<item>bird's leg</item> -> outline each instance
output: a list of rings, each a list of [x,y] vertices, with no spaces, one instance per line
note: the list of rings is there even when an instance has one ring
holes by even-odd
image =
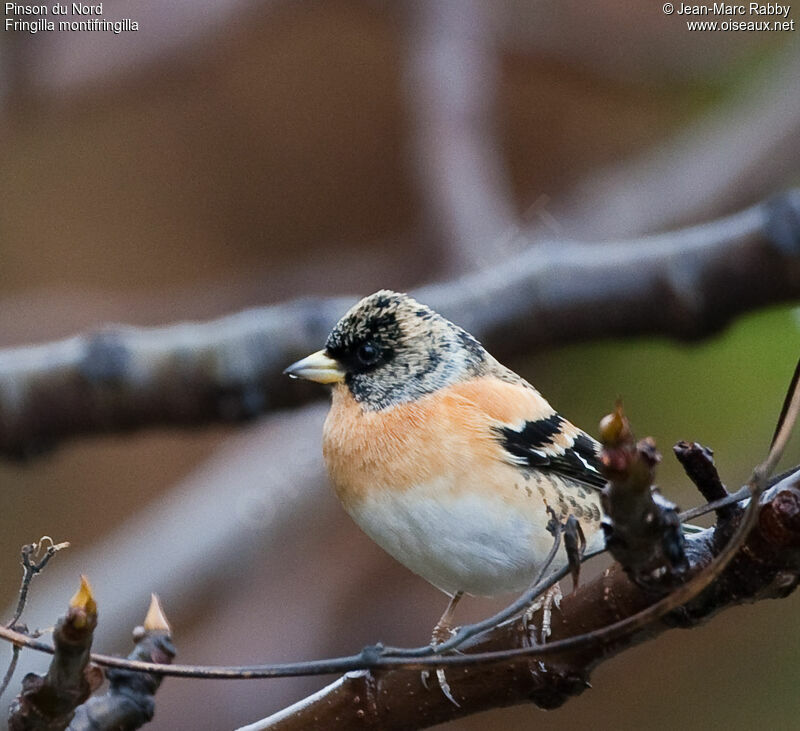
[[[430,644],[434,647],[450,638],[453,633],[452,619],[455,608],[463,595],[463,591],[458,591],[451,598],[442,616],[433,629]],[[439,685],[446,698],[456,706],[461,706],[455,699],[452,693],[443,668],[436,668],[436,675]],[[429,671],[425,670],[421,672],[421,681],[426,690],[428,687],[427,682],[429,675]]]
[[[532,620],[534,615],[541,610],[542,616],[540,635],[540,640],[543,645],[551,633],[551,624],[553,607],[559,609],[563,595],[559,585],[557,582],[532,603],[526,611],[524,617],[525,622],[529,627],[529,631],[532,642],[536,643],[536,627]]]
[[[558,610],[563,596],[559,584],[556,583],[530,605],[524,616],[525,621],[530,627],[531,640],[535,643],[535,625],[531,622],[535,613],[542,609],[542,622],[540,635],[541,643],[545,643],[551,633],[552,610],[554,606]],[[580,566],[586,547],[586,541],[580,522],[571,514],[563,527],[565,548],[573,582],[573,592],[577,588],[580,572]]]
[[[463,592],[457,591],[451,598],[444,612],[432,631],[431,640],[431,645],[435,646],[449,639],[453,633],[452,619],[454,614],[455,608],[463,596]]]

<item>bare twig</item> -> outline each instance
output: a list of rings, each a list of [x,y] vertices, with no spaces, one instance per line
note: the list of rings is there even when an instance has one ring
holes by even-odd
[[[69,546],[69,542],[62,542],[56,545],[49,536],[44,536],[37,542],[23,546],[21,550],[21,560],[23,568],[23,576],[19,592],[17,604],[14,615],[6,626],[11,627],[15,626],[20,619],[24,610],[30,585],[34,577],[43,570],[52,557],[59,551]],[[42,549],[46,541],[50,544],[43,552]],[[32,561],[32,556],[39,555],[40,559]]]
[[[379,671],[372,682],[395,684],[412,682],[414,673],[407,670],[431,665],[440,666],[478,664],[463,677],[490,679],[497,694],[496,685],[523,671],[533,685],[528,691],[536,702],[546,704],[546,690],[564,700],[577,688],[557,690],[563,674],[536,671],[532,676],[528,660],[521,664],[514,658],[531,654],[574,658],[573,668],[581,668],[580,673],[587,673],[596,662],[627,645],[641,631],[658,632],[676,621],[656,626],[636,624],[636,631],[607,645],[608,635],[598,647],[593,642],[564,642],[558,639],[579,636],[588,629],[614,625],[608,619],[621,615],[635,616],[636,609],[648,606],[652,598],[628,582],[618,570],[579,590],[565,599],[554,636],[563,644],[508,651],[519,642],[520,626],[516,623],[499,627],[486,635],[464,656],[425,658],[414,661],[403,658],[381,657],[380,648],[368,649],[344,663],[304,664],[223,668],[169,665],[136,662],[101,655],[92,658],[103,665],[183,677],[248,678],[311,673],[340,672],[368,666]],[[761,514],[768,510],[771,515],[769,522],[760,521],[750,549],[738,553],[736,570],[729,573],[713,594],[693,602],[693,609],[682,612],[683,623],[691,624],[724,607],[753,598],[787,593],[793,588],[800,573],[800,556],[795,548],[800,542],[800,525],[796,524],[796,509],[785,514],[786,495],[797,493],[795,506],[800,499],[799,473],[795,472],[772,488],[762,504]],[[687,552],[691,560],[690,573],[702,571],[715,548],[708,531],[687,540]],[[47,645],[3,629],[3,636],[38,649],[50,649]],[[492,669],[496,661],[504,659],[507,664],[499,679]],[[488,703],[486,695],[478,694],[474,701]],[[336,707],[336,698],[323,701]],[[517,696],[515,691],[516,702],[522,702],[527,696]],[[421,696],[428,707],[432,698]],[[760,545],[759,556],[751,547]],[[605,604],[608,596],[614,596],[613,602]],[[354,703],[353,714],[361,707]],[[602,629],[594,638],[601,639]]]
[[[674,453],[689,477],[709,504],[714,504],[718,501],[725,501],[729,494],[722,482],[714,464],[713,451],[697,443],[689,443],[685,441],[680,441],[673,448]],[[734,509],[731,504],[719,506],[717,514],[720,519],[724,520],[730,517]]]
[[[527,352],[534,345],[621,334],[664,333],[687,339],[712,333],[739,313],[800,294],[800,191],[792,191],[776,202],[767,202],[711,224],[644,240],[596,245],[569,243],[541,246],[475,274],[416,290],[418,297],[483,340],[500,357]],[[162,424],[187,425],[244,419],[314,397],[320,391],[298,384],[288,387],[280,372],[287,363],[321,346],[329,329],[355,298],[308,300],[243,312],[215,321],[150,329],[120,327],[44,345],[0,351],[0,453],[9,456],[32,455],[68,437]]]
[[[0,684],[0,697],[6,691],[16,669],[19,657],[21,647],[15,644],[12,648],[12,656],[5,674],[2,681]]]
[[[55,544],[49,536],[44,536],[37,542],[23,546],[21,550],[21,561],[23,568],[23,573],[16,607],[12,618],[5,627],[16,629],[19,621],[24,611],[30,585],[34,577],[42,571],[55,553],[69,546],[68,542]],[[12,678],[18,662],[20,649],[19,645],[14,645],[12,649],[12,657],[6,672],[0,685],[0,698],[4,694]],[[42,549],[46,541],[50,544],[42,553]],[[32,561],[32,556],[39,555],[40,559]]]
[[[101,654],[92,654],[92,660],[101,666],[126,669],[169,676],[214,679],[247,679],[319,675],[363,669],[415,669],[432,666],[467,665],[510,658],[520,655],[547,656],[583,648],[614,640],[627,633],[638,631],[649,622],[658,619],[682,604],[692,600],[712,581],[720,575],[738,549],[741,539],[751,527],[747,514],[757,514],[757,500],[753,500],[731,540],[709,564],[689,581],[659,601],[638,613],[595,631],[536,646],[465,655],[442,656],[420,648],[413,649],[385,648],[380,645],[368,647],[356,655],[319,661],[239,666],[168,665],[149,662],[132,661]],[[0,628],[0,638],[40,651],[53,654],[53,646],[6,628]],[[567,575],[570,569],[566,566],[562,571],[546,580],[548,586]],[[707,535],[689,538],[700,546],[707,542]],[[750,488],[750,493],[758,496],[761,482]],[[538,594],[548,587],[540,584],[535,589]],[[754,473],[759,476],[765,474],[763,465]],[[783,482],[794,478],[794,473]],[[497,626],[493,620],[490,627]]]
[[[800,381],[800,360],[798,360],[778,419],[776,424],[776,428],[771,441],[770,448],[774,447],[789,416],[790,410],[793,406],[793,399],[795,398],[798,385],[798,381]]]
[[[731,506],[748,498],[750,494],[748,486],[744,486],[734,493],[728,495],[712,502],[683,511],[679,515],[682,522],[686,522],[703,515],[713,512],[718,512]]]

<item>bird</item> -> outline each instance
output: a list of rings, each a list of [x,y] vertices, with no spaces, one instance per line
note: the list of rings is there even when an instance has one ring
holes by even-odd
[[[322,349],[288,366],[284,374],[332,386],[331,406],[323,426],[323,455],[336,496],[361,529],[396,560],[449,596],[449,605],[434,629],[433,643],[446,637],[456,605],[463,595],[494,596],[524,590],[542,567],[554,541],[551,515],[563,522],[571,515],[580,523],[588,551],[603,545],[601,493],[606,482],[600,471],[598,442],[560,415],[532,384],[494,358],[475,337],[407,294],[383,289],[360,300],[334,325]],[[560,554],[551,566],[555,570],[566,564],[567,558]]]

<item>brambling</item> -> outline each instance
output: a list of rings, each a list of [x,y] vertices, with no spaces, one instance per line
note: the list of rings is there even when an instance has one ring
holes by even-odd
[[[472,335],[405,294],[382,290],[361,300],[344,315],[328,336],[325,348],[291,365],[284,373],[294,377],[333,385],[332,405],[324,426],[323,451],[334,489],[343,506],[365,533],[396,559],[452,598],[437,628],[447,624],[462,593],[488,596],[524,590],[531,582],[553,545],[548,507],[563,521],[571,515],[578,519],[590,549],[602,545],[600,494],[605,482],[599,471],[598,443],[558,414],[531,384],[493,358]],[[552,568],[563,566],[567,559],[560,555]]]

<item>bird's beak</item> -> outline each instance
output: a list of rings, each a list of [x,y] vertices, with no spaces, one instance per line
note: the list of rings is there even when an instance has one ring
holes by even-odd
[[[288,375],[293,378],[303,379],[325,384],[336,383],[344,380],[345,374],[339,362],[327,355],[324,349],[312,354],[294,363],[284,370],[284,374]]]

